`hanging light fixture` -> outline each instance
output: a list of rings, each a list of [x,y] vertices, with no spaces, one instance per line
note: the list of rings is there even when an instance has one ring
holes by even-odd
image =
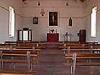
[[[44,9],[41,9],[40,15],[41,14],[43,17],[45,13]]]
[[[67,7],[69,5],[67,1],[66,4]]]
[[[40,6],[40,2],[38,1],[37,5],[38,3],[38,6]]]
[[[79,1],[83,2],[87,0],[80,0]],[[78,0],[74,0],[75,2],[78,1]]]
[[[27,0],[22,0],[23,2]]]
[[[65,6],[68,6],[70,4],[68,2],[70,1],[66,0],[65,1]]]
[[[84,2],[86,0],[81,0],[79,1]]]
[[[28,0],[23,0],[21,1],[25,4],[27,4],[26,1]]]

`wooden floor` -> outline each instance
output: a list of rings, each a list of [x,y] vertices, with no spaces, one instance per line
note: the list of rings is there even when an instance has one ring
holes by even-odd
[[[71,75],[71,71],[70,66],[65,64],[65,59],[64,52],[61,50],[57,49],[56,45],[52,44],[48,44],[50,45],[47,45],[46,49],[43,49],[40,53],[39,59],[39,63],[37,64],[32,65],[32,70],[31,72],[27,72],[27,67],[26,69],[27,65],[26,67],[24,63],[24,65],[22,64],[19,65],[15,64],[17,65],[15,69],[15,72],[14,73],[10,73],[8,70],[12,69],[10,66],[12,65],[8,63],[4,65],[4,71],[7,73],[3,73],[3,71],[1,71],[0,75]],[[75,75],[99,75],[100,73],[100,66],[77,66],[76,69]],[[19,72],[21,71],[22,73]]]

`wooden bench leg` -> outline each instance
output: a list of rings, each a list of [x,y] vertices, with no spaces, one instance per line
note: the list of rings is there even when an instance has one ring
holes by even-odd
[[[0,71],[2,68],[2,64],[0,60]]]
[[[11,63],[11,67],[13,70],[14,72],[15,70],[15,63]],[[14,57],[11,57],[12,60],[14,60]]]
[[[0,68],[3,69],[3,60],[2,51],[0,51],[0,53],[1,57],[0,55],[1,60],[0,64]]]
[[[13,71],[15,71],[15,63],[13,63]]]
[[[30,69],[32,72],[32,62],[31,65]]]
[[[73,59],[72,66],[72,75],[75,75],[76,67],[76,53],[74,53],[73,56],[72,61]]]
[[[71,68],[71,75],[73,74],[73,69],[72,64],[70,70]]]
[[[27,57],[28,69],[30,73],[31,71],[31,62],[30,53],[31,52],[27,51]]]

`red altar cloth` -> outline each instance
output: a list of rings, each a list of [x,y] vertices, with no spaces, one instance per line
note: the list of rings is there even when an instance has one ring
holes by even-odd
[[[59,33],[47,33],[47,42],[58,42],[59,40]]]

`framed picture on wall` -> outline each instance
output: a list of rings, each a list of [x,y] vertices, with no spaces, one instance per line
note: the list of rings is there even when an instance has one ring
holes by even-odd
[[[33,24],[38,24],[38,17],[33,17]]]
[[[49,12],[49,26],[58,26],[58,13],[56,12]]]

